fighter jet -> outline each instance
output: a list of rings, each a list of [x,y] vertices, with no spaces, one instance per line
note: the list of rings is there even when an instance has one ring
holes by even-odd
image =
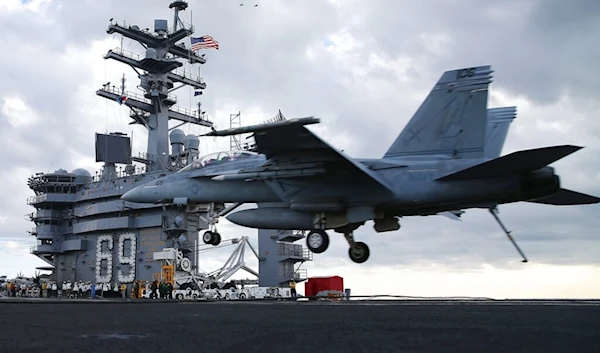
[[[599,203],[600,198],[561,188],[560,178],[550,164],[582,148],[577,146],[563,145],[519,151],[499,157],[508,128],[507,119],[511,121],[515,114],[514,106],[501,108],[491,114],[504,121],[495,132],[489,130],[488,88],[492,80],[492,69],[489,65],[445,71],[419,108],[382,158],[355,159],[334,148],[307,129],[307,125],[319,123],[319,118],[309,117],[209,132],[203,136],[226,136],[253,133],[256,151],[223,152],[199,159],[174,174],[133,189],[122,196],[124,200],[141,203],[209,204],[218,205],[215,218],[226,215],[229,221],[242,226],[260,229],[305,230],[307,247],[314,253],[324,253],[330,242],[327,229],[343,234],[349,245],[349,256],[355,263],[363,263],[369,258],[370,250],[364,242],[355,241],[353,232],[368,221],[373,221],[375,232],[397,231],[400,227],[399,217],[426,216],[477,208],[488,209],[527,263],[527,259],[497,215],[498,205],[525,201],[553,205],[576,205]],[[205,243],[218,244],[221,236],[210,228],[204,235]],[[243,203],[256,203],[259,208],[230,212]]]

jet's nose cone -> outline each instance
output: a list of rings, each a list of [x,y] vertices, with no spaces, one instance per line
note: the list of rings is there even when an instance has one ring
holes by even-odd
[[[140,186],[132,189],[121,196],[121,199],[126,201],[133,202],[137,202],[142,203],[146,202],[147,196],[145,191],[142,186]]]

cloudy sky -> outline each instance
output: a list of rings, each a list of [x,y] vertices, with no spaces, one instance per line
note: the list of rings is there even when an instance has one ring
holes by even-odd
[[[488,107],[518,105],[518,113],[502,153],[557,144],[576,144],[586,148],[556,163],[564,187],[600,196],[600,137],[598,72],[600,24],[600,3],[593,0],[509,0],[501,2],[466,0],[459,1],[343,0],[193,0],[182,17],[185,22],[193,21],[197,35],[209,34],[220,42],[220,51],[209,50],[201,73],[208,83],[202,106],[219,128],[228,128],[229,114],[242,111],[242,124],[252,124],[273,117],[279,108],[286,117],[318,116],[323,122],[311,130],[354,157],[381,157],[444,71],[490,63],[495,71]],[[44,262],[29,254],[29,247],[37,242],[25,232],[34,225],[23,217],[34,210],[25,202],[32,194],[25,181],[34,173],[82,167],[94,172],[102,166],[94,162],[94,132],[133,131],[135,152],[145,149],[144,129],[130,125],[126,108],[96,96],[94,92],[109,80],[115,85],[125,73],[129,90],[137,92],[134,72],[125,65],[102,59],[107,50],[121,45],[120,37],[106,34],[109,18],[152,29],[154,18],[173,20],[168,1],[0,0],[0,83],[0,275],[32,274]],[[600,206],[558,207],[522,203],[500,207],[500,215],[531,261],[527,264],[520,263],[520,257],[487,211],[470,210],[459,223],[440,216],[403,219],[400,231],[376,234],[369,222],[354,235],[369,244],[372,257],[362,266],[348,260],[346,241],[333,234],[330,249],[303,266],[312,275],[341,275],[354,294],[384,293],[427,296],[546,297],[600,297]],[[222,222],[221,232],[232,236],[249,235],[256,244],[256,232]],[[228,148],[229,140],[210,138],[200,144],[205,153]],[[178,91],[180,107],[194,108],[197,101],[189,87]],[[216,266],[229,255],[223,251],[203,260],[203,266]],[[125,38],[122,48],[141,54],[142,48]],[[185,127],[186,132],[203,133],[200,129]]]

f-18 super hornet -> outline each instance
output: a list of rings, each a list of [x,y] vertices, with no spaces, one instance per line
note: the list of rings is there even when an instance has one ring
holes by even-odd
[[[121,196],[124,200],[142,203],[171,203],[182,204],[209,203],[221,205],[219,216],[227,214],[227,219],[235,224],[260,229],[309,230],[306,241],[309,249],[315,253],[323,253],[329,246],[328,229],[343,234],[350,246],[349,255],[355,263],[364,263],[371,253],[365,243],[354,240],[353,232],[368,221],[374,221],[375,232],[394,231],[400,229],[399,218],[410,216],[425,216],[476,208],[488,209],[527,263],[527,259],[497,215],[497,205],[524,201],[552,205],[576,205],[599,203],[600,198],[561,188],[560,178],[550,164],[582,148],[570,144],[519,151],[499,157],[506,135],[507,123],[495,133],[489,134],[488,88],[492,77],[491,65],[445,71],[439,80],[411,119],[382,157],[375,159],[355,159],[332,147],[307,129],[306,125],[318,123],[319,119],[310,117],[210,132],[204,136],[226,136],[252,133],[255,143],[255,151],[224,152],[199,159],[174,174],[136,188]],[[214,244],[218,242],[218,233],[208,230],[203,241]],[[243,203],[256,203],[259,208],[230,212]],[[515,116],[508,106],[496,112],[500,116]],[[233,204],[224,209],[226,203]]]

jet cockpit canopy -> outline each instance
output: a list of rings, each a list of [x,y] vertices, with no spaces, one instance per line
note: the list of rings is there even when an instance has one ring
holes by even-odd
[[[220,165],[228,162],[241,160],[247,158],[258,155],[258,153],[247,151],[223,151],[209,154],[199,158],[180,170],[179,172],[183,172],[214,165]]]

